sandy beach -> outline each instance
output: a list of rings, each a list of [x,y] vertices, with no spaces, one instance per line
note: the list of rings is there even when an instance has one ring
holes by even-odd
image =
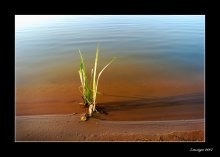
[[[46,115],[24,116],[16,116],[16,141],[204,141],[204,119],[180,120],[152,121],[106,121],[93,118],[88,121],[84,122],[80,121],[81,114],[64,114],[62,115]]]

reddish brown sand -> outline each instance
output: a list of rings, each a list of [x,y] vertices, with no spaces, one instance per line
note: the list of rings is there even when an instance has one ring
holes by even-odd
[[[204,141],[204,119],[184,120],[153,121],[105,121],[92,118],[89,121],[83,122],[79,120],[81,115],[79,114],[72,115],[64,115],[24,116],[16,116],[16,141]]]
[[[188,94],[182,95],[174,94],[170,96],[170,93],[157,96],[142,97],[140,96],[130,96],[117,93],[113,94],[105,94],[99,95],[98,103],[97,106],[107,113],[94,115],[95,118],[85,122],[80,122],[80,114],[87,112],[88,110],[78,103],[82,102],[79,94],[73,94],[71,87],[63,85],[63,88],[51,87],[53,86],[47,88],[38,86],[29,88],[27,87],[22,91],[19,87],[16,102],[16,141],[204,141],[204,103],[201,94]],[[52,116],[56,114],[66,114],[63,116]],[[40,115],[52,115],[50,116],[38,116]],[[74,115],[68,115],[68,114],[77,113]]]
[[[204,141],[204,103],[202,98],[202,94],[174,94],[170,92],[161,94],[157,96],[141,97],[131,93],[133,96],[124,95],[119,93],[109,94],[103,94],[98,96],[98,102],[97,106],[107,113],[94,115],[95,118],[85,122],[80,122],[80,114],[87,112],[88,110],[78,103],[83,102],[77,92],[73,92],[72,87],[64,84],[63,87],[55,87],[51,86],[47,88],[45,87],[37,86],[18,88],[16,103],[16,141]],[[56,114],[66,114],[63,116],[52,116]],[[50,116],[38,116],[40,115],[52,115]],[[74,115],[68,115],[68,114],[77,113]]]

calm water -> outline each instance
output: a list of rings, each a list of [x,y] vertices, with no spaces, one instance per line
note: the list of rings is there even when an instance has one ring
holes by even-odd
[[[100,57],[98,65],[100,70],[114,55],[118,59],[104,72],[100,82],[100,92],[106,93],[106,95],[124,96],[122,100],[126,100],[134,96],[141,97],[151,97],[172,96],[184,94],[199,93],[199,102],[203,105],[204,81],[204,60],[205,16],[146,16],[142,15],[128,16],[105,16],[53,16],[42,19],[33,17],[21,23],[21,18],[16,16],[15,40],[16,42],[16,104],[22,104],[46,102],[80,100],[80,94],[77,89],[80,84],[78,73],[79,65],[79,59],[78,48],[82,51],[86,59],[88,71],[94,64],[95,51],[98,43],[100,46]],[[105,102],[112,101],[119,98],[99,96],[99,102]]]

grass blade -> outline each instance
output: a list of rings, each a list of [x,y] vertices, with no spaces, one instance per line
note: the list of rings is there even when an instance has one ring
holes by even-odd
[[[86,70],[84,62],[83,56],[80,50],[79,51],[79,52],[81,60],[79,74],[83,90],[83,94],[84,104],[86,105],[91,104],[92,100],[91,102],[92,99],[91,94],[92,91],[89,85],[89,82],[86,74]]]
[[[93,109],[94,109],[96,101],[96,92],[97,94],[96,89],[96,73],[98,60],[99,50],[98,45],[97,47],[96,54],[94,67],[93,78],[93,89],[92,87],[93,91],[93,105],[94,105]]]
[[[97,79],[96,90],[97,91],[99,79],[103,71],[117,58],[114,57],[104,68],[100,71]]]

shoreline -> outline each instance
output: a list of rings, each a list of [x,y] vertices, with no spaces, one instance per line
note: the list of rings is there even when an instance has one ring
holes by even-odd
[[[123,141],[127,142],[156,141],[166,141],[170,142],[187,141],[196,141],[205,142],[204,129],[205,123],[205,119],[178,120],[154,121],[109,121],[92,118],[88,121],[84,122],[81,122],[80,119],[81,114],[58,114],[54,115],[45,115],[23,116],[16,116],[15,118],[16,122],[15,127],[16,127],[15,134],[16,137],[15,142],[36,141],[53,141],[59,142],[65,141],[82,142],[80,141],[89,142],[101,141],[112,142],[110,141],[118,142]]]

